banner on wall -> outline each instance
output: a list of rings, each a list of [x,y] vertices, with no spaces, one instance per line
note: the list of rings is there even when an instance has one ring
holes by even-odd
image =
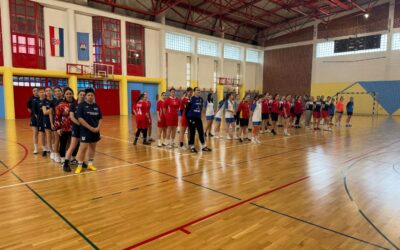
[[[83,33],[77,32],[77,44],[78,56],[78,60],[87,61],[89,60],[89,33]]]
[[[51,56],[60,57],[64,57],[64,29],[51,26],[49,26],[50,40]]]

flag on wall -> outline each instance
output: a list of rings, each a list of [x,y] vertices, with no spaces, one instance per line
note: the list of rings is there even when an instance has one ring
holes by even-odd
[[[51,26],[49,26],[50,40],[51,56],[62,57],[64,57],[64,29]]]
[[[78,56],[78,60],[87,61],[89,60],[89,33],[82,33],[78,32],[77,35],[77,46]]]

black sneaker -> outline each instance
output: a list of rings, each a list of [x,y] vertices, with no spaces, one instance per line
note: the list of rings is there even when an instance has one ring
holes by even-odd
[[[63,163],[63,168],[64,172],[71,172],[71,169],[68,163],[66,162]]]
[[[210,133],[209,132],[209,137],[214,137],[214,135]]]
[[[146,140],[151,143],[151,142],[155,142],[154,141],[151,137],[150,139]]]
[[[242,138],[239,138],[239,140],[242,144],[243,141]]]
[[[198,152],[195,147],[191,147],[190,150],[192,153],[197,153]]]
[[[43,151],[42,156],[45,157],[47,156],[47,151]]]
[[[273,130],[270,132],[274,135],[276,135],[276,132]]]
[[[70,165],[77,165],[78,163],[79,162],[75,159],[70,161]]]
[[[201,151],[208,152],[212,151],[210,148],[206,147],[205,147],[201,149],[203,150]]]
[[[251,139],[249,138],[245,138],[246,141],[251,141]]]
[[[208,136],[207,133],[204,133],[204,137],[207,137]]]
[[[145,141],[144,140],[143,145],[151,145],[151,142],[149,141]]]
[[[133,145],[137,145],[138,139],[136,138],[133,143]]]
[[[84,162],[83,161],[82,167],[83,169],[87,169],[88,165]]]

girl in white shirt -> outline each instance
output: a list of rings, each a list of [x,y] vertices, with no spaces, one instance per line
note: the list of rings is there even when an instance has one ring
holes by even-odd
[[[213,137],[214,136],[211,132],[212,125],[214,118],[214,106],[213,93],[209,93],[207,97],[207,99],[204,105],[205,106],[206,114],[206,120],[207,122],[205,130],[205,136]]]
[[[261,143],[259,139],[258,140],[259,134],[259,130],[262,123],[262,105],[263,97],[262,95],[258,95],[260,96],[256,97],[255,101],[252,106],[251,111],[252,109],[252,116],[253,134],[252,143]]]

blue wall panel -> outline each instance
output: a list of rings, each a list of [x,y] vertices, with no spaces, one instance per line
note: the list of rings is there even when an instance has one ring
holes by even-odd
[[[156,110],[157,99],[158,89],[158,85],[156,84],[141,83],[135,82],[128,82],[128,109],[130,114],[131,112],[132,106],[131,91],[134,90],[138,90],[142,93],[147,90],[149,97],[149,99],[152,105],[151,108],[151,112],[155,112]]]
[[[377,92],[377,101],[390,115],[397,111],[400,107],[400,81],[375,81],[371,82],[358,82],[366,91],[373,92]]]

